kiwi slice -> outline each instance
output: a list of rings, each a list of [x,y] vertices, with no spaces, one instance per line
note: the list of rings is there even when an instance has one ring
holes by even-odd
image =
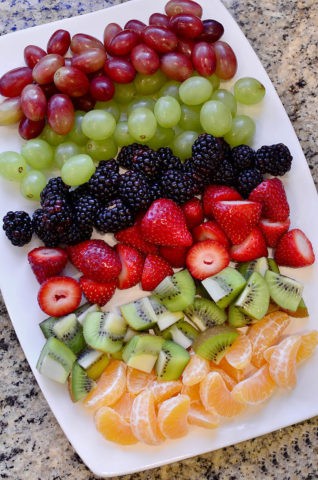
[[[101,374],[108,364],[110,360],[109,355],[100,351],[95,350],[88,347],[84,351],[80,353],[77,360],[78,364],[85,370],[88,376],[94,380],[98,379]]]
[[[48,317],[39,324],[43,334],[44,334],[45,338],[49,338],[50,336],[54,336],[53,327],[57,320],[61,319],[63,317]],[[76,316],[78,321],[82,324],[82,322],[86,314],[91,311],[95,311],[100,310],[100,306],[96,305],[87,302],[80,306],[73,312]]]
[[[95,381],[89,377],[84,369],[76,362],[74,362],[68,381],[68,385],[71,398],[74,403],[86,397],[90,391],[95,385]]]
[[[50,337],[46,342],[41,351],[36,367],[39,372],[45,376],[59,383],[65,383],[71,371],[73,364],[76,360],[76,356],[72,350],[61,341],[54,337]]]
[[[157,323],[157,317],[154,310],[152,305],[148,297],[144,297],[140,299],[121,306],[120,310],[128,325],[134,330],[139,331],[147,330]]]
[[[278,266],[276,262],[273,258],[267,258],[268,268],[269,270],[274,272],[276,273],[280,273],[279,267]]]
[[[172,340],[180,345],[185,348],[189,348],[193,343],[199,334],[199,331],[191,324],[185,320],[180,320],[173,325],[168,329]]]
[[[168,340],[163,343],[156,363],[155,368],[157,376],[162,380],[167,381],[177,380],[181,375],[184,369],[190,360],[190,355],[188,351],[184,348],[178,344],[173,341]]]
[[[269,290],[270,295],[273,301],[278,305],[284,309],[287,309],[291,311],[296,311],[302,298],[303,286],[301,283],[291,278],[281,274],[268,270],[265,275],[265,279],[267,283]]]
[[[83,323],[83,331],[84,337],[88,345],[92,348],[103,352],[110,353],[116,352],[122,348],[124,338],[127,328],[126,322],[117,309],[110,312],[92,312],[87,314]]]
[[[74,312],[64,317],[61,317],[56,320],[52,326],[52,331],[54,336],[55,336],[64,343],[76,354],[85,348],[86,344],[83,333],[82,325],[78,321]]]
[[[55,324],[59,317],[49,317],[42,321],[41,321],[39,325],[42,332],[45,338],[47,339],[52,336],[54,336],[53,329],[54,324]]]
[[[232,267],[227,267],[221,271],[221,272],[202,281],[202,284],[216,304],[221,308],[225,308],[236,298],[246,285],[246,281],[242,274],[239,271]]]
[[[155,297],[171,312],[177,312],[183,310],[193,303],[196,288],[194,281],[188,270],[184,269],[171,276],[167,276],[156,288],[154,292]]]
[[[304,318],[308,316],[309,314],[308,308],[307,307],[303,298],[302,298],[296,310],[294,311],[292,311],[288,309],[283,309],[287,314],[295,318]]]
[[[182,311],[176,312],[171,312],[161,303],[154,296],[150,296],[149,299],[157,317],[157,325],[161,331],[167,328],[185,316]]]
[[[127,344],[122,351],[122,358],[127,365],[142,371],[149,373],[151,372],[157,360],[160,351],[164,341],[162,337],[157,336],[148,334],[140,334],[134,336]]]
[[[266,271],[269,267],[268,266],[267,257],[261,257],[251,261],[238,264],[237,269],[244,277],[247,281],[251,274],[255,271],[259,273],[263,276],[264,276]]]
[[[267,312],[269,305],[270,298],[269,291],[267,284],[262,275],[255,271],[250,276],[244,289],[240,295],[235,302],[235,306],[239,308],[244,314],[250,317],[255,320],[259,320],[264,317]]]
[[[239,334],[237,330],[231,326],[225,325],[218,325],[209,328],[200,334],[195,341],[193,345],[193,349],[195,353],[204,358],[212,361],[217,364],[219,363],[225,354],[228,349],[233,343]]]
[[[243,313],[239,308],[234,305],[230,305],[228,311],[228,322],[230,326],[237,328],[243,327],[252,323],[252,319],[248,316]]]
[[[100,306],[96,304],[92,304],[86,303],[84,308],[83,309],[84,305],[82,307],[78,307],[82,310],[76,311],[74,312],[76,315],[79,322],[79,323],[83,324],[84,319],[88,313],[100,311],[101,310]]]
[[[225,323],[227,316],[224,310],[219,307],[215,302],[210,299],[195,297],[193,304],[183,311],[185,314],[197,328],[201,331],[203,331],[210,327],[214,325],[219,325]]]

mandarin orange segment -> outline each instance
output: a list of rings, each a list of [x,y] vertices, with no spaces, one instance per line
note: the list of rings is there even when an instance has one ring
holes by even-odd
[[[296,384],[297,380],[296,369],[296,362],[297,354],[301,341],[301,337],[297,335],[290,335],[283,340],[277,345],[275,347],[270,357],[269,364],[269,371],[272,378],[278,386],[285,388],[293,388]]]
[[[166,381],[154,380],[147,388],[152,391],[153,395],[154,395],[155,403],[159,403],[181,392],[182,387],[182,383],[180,380]]]
[[[276,385],[270,375],[268,366],[269,365],[265,364],[252,375],[244,380],[238,383],[233,389],[231,393],[234,399],[245,404],[257,404],[263,402],[269,398],[273,393],[276,387]]]
[[[200,385],[198,382],[197,384],[191,385],[183,385],[181,391],[181,393],[189,396],[191,405],[193,403],[201,402],[200,397]]]
[[[209,361],[197,355],[193,352],[190,359],[183,372],[182,377],[182,381],[184,385],[193,385],[201,382],[210,370],[210,366]]]
[[[158,445],[165,439],[159,430],[157,421],[154,395],[150,389],[145,389],[136,396],[133,403],[131,412],[130,423],[132,431],[136,438],[141,442],[150,445]]]
[[[269,347],[277,343],[284,330],[286,329],[290,322],[290,319],[286,312],[279,311],[275,311],[268,314],[259,321],[251,326],[248,331],[247,335],[251,342],[253,351],[251,361],[257,368],[261,367],[265,361],[263,355],[264,351]]]
[[[132,406],[135,396],[130,393],[131,392],[125,391],[121,397],[112,405],[112,408],[118,412],[125,420],[130,421],[131,412]]]
[[[155,378],[154,372],[148,373],[128,366],[127,369],[127,389],[131,394],[136,395],[149,385]]]
[[[248,366],[251,360],[252,356],[252,345],[250,340],[247,336],[242,334],[238,336],[234,342],[230,347],[226,353],[225,356],[226,361],[235,369],[241,370]]]
[[[190,407],[190,399],[187,395],[179,394],[177,396],[167,399],[160,404],[158,410],[158,425],[161,432],[166,438],[175,439],[184,436],[188,433],[189,427],[188,421],[187,419]]]
[[[121,397],[125,390],[126,386],[126,364],[122,361],[118,360],[114,360],[109,363],[97,382],[96,386],[93,388],[85,398],[83,404],[89,409],[94,411],[103,406],[109,406],[113,404]]]
[[[195,402],[190,404],[190,407],[188,415],[188,420],[189,424],[202,427],[211,429],[219,426],[220,422],[220,418],[217,414],[210,412],[206,411],[204,407],[202,406],[201,402]]]
[[[232,417],[239,414],[244,410],[245,406],[241,403],[235,400],[230,391],[227,387],[220,373],[211,371],[200,384],[200,396],[203,407],[208,411],[226,417]]]
[[[103,435],[105,439],[123,445],[129,445],[137,443],[137,438],[133,435],[129,422],[122,417],[119,413],[112,408],[107,406],[104,406],[97,410],[95,417],[95,424],[98,431]]]
[[[236,383],[244,378],[244,374],[242,370],[239,370],[231,366],[227,361],[225,357],[222,358],[217,367],[215,364],[211,363],[211,370],[215,371],[219,371],[221,374],[226,383],[228,387],[228,388],[232,389],[233,387]]]
[[[308,358],[313,354],[318,344],[318,331],[314,330],[312,331],[302,335],[301,338],[301,342],[298,351],[297,350],[296,361],[297,363],[307,359]]]

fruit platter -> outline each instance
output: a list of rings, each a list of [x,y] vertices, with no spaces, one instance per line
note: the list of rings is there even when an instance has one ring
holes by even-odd
[[[219,1],[159,0],[155,6],[145,0],[135,0],[93,13],[10,34],[0,39],[3,60],[0,69],[0,160],[1,258],[0,287],[13,325],[36,380],[63,431],[85,464],[101,478],[149,469],[259,436],[317,415],[318,384],[311,379],[318,366],[318,307],[315,297],[318,285],[316,216],[318,211],[317,194],[307,163],[289,119],[261,63],[226,8]]]

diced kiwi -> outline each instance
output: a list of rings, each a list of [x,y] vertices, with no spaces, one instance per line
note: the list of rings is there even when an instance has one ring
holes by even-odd
[[[150,373],[152,370],[157,360],[160,351],[164,341],[163,337],[147,334],[140,334],[134,336],[127,344],[124,348],[122,352],[122,358],[127,365],[137,369],[143,371]]]
[[[243,313],[239,308],[234,305],[230,305],[228,311],[228,322],[230,326],[237,328],[243,327],[251,323],[252,319],[248,316]]]
[[[86,347],[86,343],[84,338],[83,333],[82,325],[79,323],[75,314],[72,313],[64,317],[61,317],[56,320],[52,326],[52,331],[54,336],[55,336],[64,343],[76,354],[77,354]]]
[[[74,362],[68,381],[68,385],[71,398],[74,403],[86,397],[87,395],[95,385],[95,381],[89,377],[86,371],[76,362]]]
[[[196,288],[194,281],[188,270],[184,269],[171,276],[167,276],[156,288],[153,293],[164,306],[171,312],[175,312],[183,310],[193,303]]]
[[[228,306],[236,298],[246,285],[246,281],[239,271],[232,267],[227,267],[217,274],[213,276],[209,277],[202,281],[204,287],[208,292],[210,296],[216,303],[220,308],[224,308]]]
[[[56,322],[58,319],[58,317],[49,317],[42,321],[41,321],[39,325],[44,336],[47,339],[55,334],[53,332],[53,327]]]
[[[176,312],[171,312],[153,296],[150,296],[149,299],[157,317],[157,325],[161,331],[167,328],[185,316],[182,311]]]
[[[255,259],[248,262],[245,262],[238,264],[237,269],[244,277],[247,280],[251,275],[254,271],[260,273],[263,277],[268,267],[267,257],[261,257],[256,259]]]
[[[219,307],[215,302],[210,299],[195,297],[193,304],[183,311],[185,314],[197,328],[201,331],[203,331],[210,327],[214,325],[219,325],[225,323],[227,316],[224,310]]]
[[[81,310],[73,312],[76,314],[78,320],[82,325],[83,323],[84,319],[88,313],[100,311],[101,310],[100,306],[96,304],[92,304],[86,303],[86,304],[78,308],[81,308]],[[84,307],[85,305],[85,309]]]
[[[180,345],[184,348],[189,348],[193,343],[199,334],[199,330],[198,330],[191,324],[185,320],[180,320],[172,325],[168,330],[172,340]]]
[[[244,289],[240,295],[235,302],[235,306],[239,308],[244,314],[250,317],[255,320],[259,320],[264,317],[267,312],[269,305],[270,298],[269,291],[268,287],[266,282],[261,274],[255,271],[249,278],[246,285]]]
[[[148,297],[144,297],[140,299],[121,306],[120,305],[120,310],[128,325],[133,329],[137,331],[147,330],[157,323],[157,317]]]
[[[268,259],[267,257],[268,268],[269,270],[274,272],[276,273],[280,273],[280,270],[275,260],[274,259],[269,257]]]
[[[102,351],[102,352],[111,353],[115,352],[121,349],[123,344],[123,340],[127,329],[127,323],[121,315],[118,309],[110,312],[92,312],[87,314],[83,323],[83,331],[84,337],[87,343],[91,348]]]
[[[295,318],[304,318],[308,316],[309,314],[308,308],[307,307],[303,298],[302,298],[296,310],[294,311],[292,311],[288,309],[283,309],[287,314]]]
[[[89,367],[86,371],[87,374],[91,379],[96,380],[99,378],[109,363],[110,362],[110,358],[109,354],[103,353],[101,357]]]
[[[237,330],[231,326],[225,325],[217,325],[209,328],[200,334],[195,341],[193,345],[193,349],[195,353],[204,358],[212,361],[217,364],[219,363],[229,348],[233,343],[239,334]]]
[[[109,355],[100,351],[92,349],[88,347],[84,351],[80,353],[77,360],[78,364],[84,369],[89,377],[95,380],[98,379],[101,374],[108,364],[110,360]]]
[[[54,337],[50,337],[46,342],[40,354],[36,367],[39,372],[45,376],[59,383],[65,383],[71,371],[73,364],[76,360],[75,353],[61,341]]]
[[[276,304],[285,309],[292,311],[296,311],[301,300],[302,296],[303,289],[303,285],[299,282],[291,278],[281,274],[276,273],[272,271],[268,270],[266,273],[265,277],[269,290],[270,295],[272,299]]]
[[[75,309],[72,313],[76,315],[78,321],[82,324],[85,315],[91,311],[97,311],[101,309],[98,305],[94,304],[93,305],[87,302]],[[39,324],[40,327],[45,337],[45,338],[49,338],[50,336],[54,336],[53,327],[57,320],[59,320],[63,317],[48,317]]]
[[[177,380],[181,375],[184,369],[188,363],[190,359],[190,355],[188,351],[184,348],[178,344],[173,341],[166,340],[163,344],[156,363],[155,368],[157,376],[162,380],[167,381]]]

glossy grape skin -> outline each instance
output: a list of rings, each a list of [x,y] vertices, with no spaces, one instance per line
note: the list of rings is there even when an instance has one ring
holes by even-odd
[[[118,149],[117,145],[112,137],[101,141],[89,140],[86,145],[86,152],[93,160],[98,162],[102,160],[109,160],[113,158],[117,155]]]
[[[70,132],[68,133],[67,138],[70,142],[75,144],[79,146],[83,146],[87,144],[88,138],[83,132],[81,127],[83,118],[85,114],[85,111],[76,111],[75,113],[73,126]],[[63,142],[59,143],[60,146],[60,144],[65,142],[65,139]]]
[[[55,72],[64,65],[64,59],[61,55],[55,54],[48,54],[41,58],[34,67],[32,73],[33,78],[39,85],[45,84],[49,84],[53,81]]]
[[[48,53],[40,47],[35,45],[27,45],[24,49],[24,58],[26,65],[32,69],[39,60],[39,59],[43,57]]]
[[[170,18],[170,26],[171,30],[175,32],[177,36],[182,38],[189,39],[194,39],[198,37],[202,33],[203,29],[203,24],[200,18],[191,14],[185,14],[184,13],[175,15]]]
[[[231,47],[228,43],[221,41],[216,41],[213,45],[216,57],[216,68],[215,72],[218,77],[223,80],[228,80],[232,78],[235,74],[237,70],[237,59],[235,54]]]
[[[113,137],[115,142],[120,148],[126,145],[128,145],[134,143],[135,141],[134,137],[131,136],[129,132],[128,126],[128,122],[126,121],[119,121],[116,125],[116,126]]]
[[[203,103],[209,99],[212,93],[212,86],[210,82],[206,78],[199,76],[194,76],[187,79],[180,85],[179,92],[180,97],[181,101],[187,105],[199,105]]]
[[[213,19],[206,19],[204,20],[203,21],[203,31],[200,35],[198,40],[211,43],[215,42],[220,39],[224,32],[224,28],[222,24],[219,22]]]
[[[21,181],[26,174],[27,170],[27,165],[26,161],[22,155],[16,152],[12,151],[5,151],[0,153],[0,175],[4,178],[11,181]]]
[[[211,84],[214,92],[216,90],[220,87],[220,78],[215,74],[210,75],[212,76],[207,77]]]
[[[114,36],[107,46],[106,49],[109,54],[113,56],[124,56],[129,54],[134,47],[138,44],[139,40],[139,35],[135,32],[131,30],[122,30]]]
[[[47,119],[50,126],[55,132],[61,135],[65,135],[70,132],[73,126],[74,122],[74,107],[71,100],[67,95],[63,94],[56,94],[51,97],[48,102],[47,115]]]
[[[165,10],[166,14],[170,17],[174,15],[181,14],[181,13],[186,14],[191,14],[199,17],[200,19],[202,16],[202,8],[197,2],[190,0],[169,0],[165,6]]]
[[[42,132],[44,128],[45,124],[45,119],[43,119],[36,121],[30,120],[29,118],[25,117],[23,118],[22,118],[19,124],[18,130],[19,134],[23,139],[27,140],[35,138],[39,136]]]
[[[181,116],[181,109],[180,105],[177,100],[173,97],[168,96],[164,96],[159,98],[156,102],[154,109],[154,113],[157,121],[160,126],[164,128],[170,128],[174,127],[179,123]]]
[[[116,125],[116,121],[112,114],[104,110],[99,110],[95,109],[86,113],[83,118],[82,123],[82,130],[85,135],[90,139],[99,141],[104,140],[112,136],[115,130]]]
[[[151,97],[144,96],[146,97],[144,97],[140,96],[142,97],[137,97],[135,98],[128,104],[127,109],[127,115],[128,115],[135,109],[140,107],[144,107],[149,109],[153,111],[155,106],[155,100]]]
[[[21,148],[21,153],[30,167],[37,170],[41,170],[50,168],[52,166],[54,158],[54,152],[52,147],[49,143],[44,140],[40,138],[36,138],[27,141]]]
[[[19,96],[26,85],[31,84],[33,80],[32,75],[32,70],[28,67],[19,67],[10,70],[3,75],[0,79],[0,94],[6,97],[10,97],[10,98]]]
[[[118,83],[128,83],[133,81],[136,75],[136,71],[131,62],[124,58],[117,57],[113,57],[107,59],[104,66],[104,70],[111,80]]]
[[[179,93],[179,88],[181,84],[182,83],[174,80],[169,80],[162,86],[159,92],[159,96],[163,96],[167,95],[171,96],[175,98],[179,101],[180,100]]]
[[[136,76],[134,83],[137,93],[141,95],[151,95],[155,93],[163,86],[167,79],[162,70],[158,69],[154,74],[150,75],[145,75],[138,73]]]
[[[142,38],[144,42],[151,48],[160,53],[165,53],[174,51],[177,46],[178,42],[178,38],[175,33],[168,29],[168,28],[150,25],[143,30],[142,34]]]
[[[137,72],[144,74],[151,74],[157,71],[160,66],[160,59],[158,55],[155,50],[151,48],[146,44],[140,43],[133,48],[131,52],[130,57],[132,63]]]
[[[138,142],[144,143],[151,139],[154,135],[156,131],[157,126],[157,122],[153,112],[149,108],[140,107],[135,109],[134,109],[128,117],[128,127],[130,135]]]
[[[85,73],[93,73],[98,71],[102,69],[106,60],[106,52],[100,48],[92,48],[92,49],[84,51],[80,53],[74,54],[71,59],[71,65],[74,67],[79,69]]]
[[[169,24],[170,20],[168,16],[164,14],[156,12],[151,15],[150,15],[148,23],[149,23],[149,25],[161,26],[164,27],[169,28]]]
[[[223,103],[217,100],[210,100],[203,105],[201,109],[200,116],[201,125],[206,132],[214,136],[219,137],[223,136],[231,130],[232,122],[232,117],[230,109]]]
[[[104,30],[103,35],[103,39],[104,47],[107,49],[108,46],[116,34],[122,31],[122,27],[118,24],[114,22],[110,22],[112,23],[107,24]]]
[[[21,107],[23,112],[25,116],[31,120],[36,121],[44,119],[45,117],[47,106],[47,102],[46,97],[41,87],[35,84],[31,84],[25,86],[21,94]]]
[[[190,58],[186,55],[179,52],[172,52],[164,54],[161,58],[161,69],[166,76],[173,80],[182,82],[191,76],[193,72],[193,66]]]
[[[89,155],[85,154],[79,154],[70,158],[66,161],[62,167],[61,172],[61,177],[64,182],[68,185],[74,187],[82,184],[88,181],[95,171],[95,167],[94,163],[92,159]]]
[[[96,109],[104,110],[112,114],[116,121],[117,123],[119,120],[121,115],[121,111],[116,101],[112,99],[112,100],[105,102],[97,102],[95,106]]]
[[[54,32],[49,39],[47,45],[47,53],[55,53],[64,56],[70,47],[71,39],[70,33],[66,30],[60,29]]]
[[[81,146],[80,146],[75,143],[71,141],[67,141],[60,144],[56,147],[54,154],[54,161],[57,166],[61,169],[65,162],[70,158],[75,155],[82,153],[82,149]],[[87,141],[87,137],[86,137],[85,146]]]
[[[40,194],[46,185],[47,181],[46,177],[42,171],[36,170],[29,170],[22,180],[20,184],[20,190],[22,195],[29,200],[38,201],[40,200]]]
[[[113,82],[107,77],[103,75],[99,75],[101,76],[97,76],[91,80],[89,88],[90,93],[95,100],[100,101],[107,101],[112,99],[114,95],[115,91],[115,87]]]
[[[193,106],[181,104],[181,116],[178,125],[181,129],[186,131],[187,130],[201,132],[202,128],[200,121],[200,112],[201,106]]]
[[[248,105],[253,105],[259,103],[264,97],[266,92],[263,84],[256,79],[252,77],[243,77],[236,81],[234,85],[234,95],[237,101],[240,103]]]
[[[174,155],[178,156],[181,160],[185,160],[191,157],[192,153],[192,146],[194,142],[198,137],[198,132],[194,131],[185,131],[176,135],[171,145]]]
[[[190,57],[192,56],[192,53],[195,46],[195,42],[194,40],[186,39],[179,39],[177,47],[177,51],[186,55]]]
[[[59,134],[54,131],[48,123],[44,126],[42,133],[41,131],[40,139],[41,138],[47,142],[52,146],[56,146],[65,141],[66,137],[66,135]]]
[[[216,55],[214,50],[210,44],[206,42],[197,42],[194,46],[192,52],[192,56],[191,56],[194,68],[199,74],[205,77],[209,77],[215,72],[217,63]]]
[[[23,114],[21,106],[21,100],[19,96],[17,97],[7,98],[3,100],[0,104],[0,126],[10,125],[19,122],[23,118]]]
[[[91,96],[89,92],[87,92],[87,93],[81,96],[77,97],[72,97],[72,99],[73,105],[75,110],[82,110],[86,112],[90,111],[90,110],[94,109],[96,102],[96,100]]]
[[[58,89],[63,93],[72,97],[80,97],[86,94],[89,90],[89,81],[85,73],[75,67],[69,66],[63,66],[56,71],[54,75],[54,82]]]
[[[131,19],[124,25],[124,29],[130,30],[138,34],[139,37],[141,37],[142,32],[147,25],[143,22],[139,20],[135,19]]]
[[[119,83],[115,84],[115,86],[114,101],[120,104],[126,104],[130,102],[135,96],[136,94],[136,90],[135,86],[133,82],[132,82],[128,84],[121,84]]]
[[[211,95],[211,100],[217,100],[223,102],[230,110],[233,118],[236,115],[237,111],[237,103],[235,98],[233,94],[229,91],[225,89],[218,89]]]
[[[86,34],[82,33],[78,33],[74,35],[73,35],[71,39],[70,48],[73,53],[80,53],[86,50],[89,50],[95,48],[99,48],[104,49],[104,45],[103,44],[100,40],[93,36]]]
[[[162,147],[169,145],[173,142],[175,135],[175,131],[171,128],[164,128],[159,125],[158,125],[154,135],[153,136],[147,143],[148,146],[154,150],[156,150]]]
[[[255,132],[256,128],[254,120],[250,117],[246,115],[238,115],[233,118],[231,130],[226,134],[225,133],[224,138],[229,144],[232,148],[239,145],[243,144],[250,145],[253,139]]]

